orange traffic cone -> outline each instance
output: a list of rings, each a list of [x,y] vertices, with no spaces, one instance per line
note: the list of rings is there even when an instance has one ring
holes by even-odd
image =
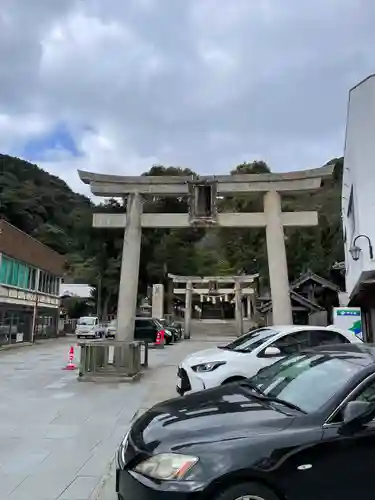
[[[73,361],[74,361],[74,348],[75,347],[71,346],[69,352],[69,361],[67,365],[62,369],[67,370],[74,370],[77,368]]]
[[[164,344],[165,334],[164,330],[161,330],[157,332],[156,341],[155,340],[155,345],[159,347],[164,347]]]

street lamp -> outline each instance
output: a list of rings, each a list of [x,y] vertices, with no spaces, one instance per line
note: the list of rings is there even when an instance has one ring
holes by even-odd
[[[367,239],[369,246],[369,251],[370,259],[373,260],[373,249],[370,238],[368,236],[364,235],[358,235],[354,240],[352,246],[349,250],[350,253],[354,261],[358,261],[361,253],[362,249],[356,245],[357,240],[362,237]]]

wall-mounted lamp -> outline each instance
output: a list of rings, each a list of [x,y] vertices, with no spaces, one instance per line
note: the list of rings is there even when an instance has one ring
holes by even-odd
[[[373,260],[373,249],[370,238],[368,236],[364,235],[358,235],[354,240],[352,246],[349,250],[350,253],[354,261],[358,261],[361,253],[362,249],[356,245],[357,240],[362,237],[367,239],[369,246],[369,251],[370,259]]]

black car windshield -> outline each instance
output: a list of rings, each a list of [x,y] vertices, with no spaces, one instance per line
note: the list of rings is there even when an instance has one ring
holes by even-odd
[[[348,354],[341,357],[336,357],[323,353],[316,354],[312,353],[302,353],[285,358],[274,364],[259,371],[257,375],[250,379],[250,384],[259,389],[267,396],[279,398],[297,406],[307,413],[311,413],[317,411],[327,403],[355,374],[361,370],[362,366],[355,362],[355,355]]]
[[[262,328],[255,330],[251,331],[243,335],[229,344],[219,347],[222,349],[235,351],[240,352],[251,352],[267,340],[279,333],[276,329],[268,328]]]

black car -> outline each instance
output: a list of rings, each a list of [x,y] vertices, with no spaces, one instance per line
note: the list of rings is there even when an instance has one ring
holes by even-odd
[[[168,321],[165,319],[158,319],[158,320],[164,327],[167,331],[171,333],[173,338],[173,342],[177,342],[181,340],[182,336],[182,330],[181,325],[178,324],[172,321]]]
[[[134,340],[148,340],[153,343],[158,343],[158,337],[160,341],[162,336],[166,345],[173,343],[173,336],[157,319],[146,317],[135,317],[135,323]],[[117,321],[113,319],[106,331],[105,336],[108,338],[115,338],[117,329]]]
[[[269,367],[263,369],[253,378],[167,401],[156,405],[136,420],[120,446],[117,457],[117,490],[119,500],[374,500],[375,493],[375,347],[361,344],[346,344],[338,346],[327,346],[289,356]]]

